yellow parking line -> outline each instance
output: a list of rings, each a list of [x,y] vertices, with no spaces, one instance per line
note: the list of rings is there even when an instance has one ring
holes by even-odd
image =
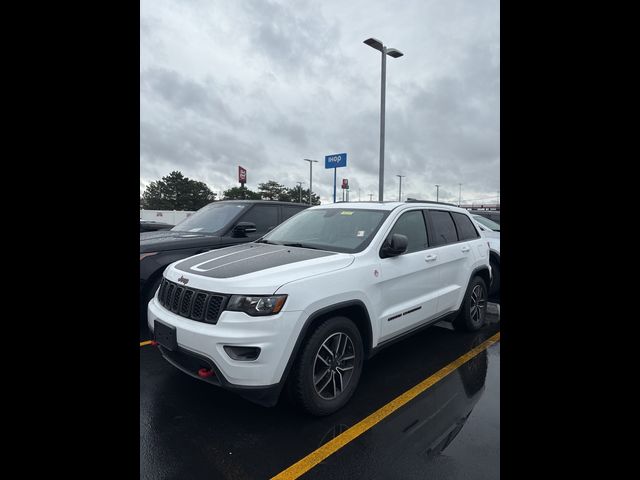
[[[146,341],[140,342],[140,347],[148,345],[149,345],[153,342],[150,340]]]
[[[473,358],[493,344],[500,340],[500,331],[487,340],[469,351],[437,372],[405,392],[347,430],[272,478],[272,480],[289,480],[296,479],[368,430],[420,394],[444,378],[465,363]]]

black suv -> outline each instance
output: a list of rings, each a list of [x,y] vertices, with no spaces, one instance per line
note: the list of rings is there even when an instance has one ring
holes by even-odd
[[[174,225],[169,224],[161,222],[151,221],[140,220],[140,232],[148,232],[162,230],[168,230],[174,227]]]
[[[162,231],[146,232],[140,234],[140,289],[141,305],[140,312],[143,320],[146,316],[146,306],[160,285],[163,270],[171,263],[206,251],[249,242],[256,240],[287,219],[308,207],[310,205],[288,202],[241,200],[224,200],[212,203],[202,208],[169,230]]]

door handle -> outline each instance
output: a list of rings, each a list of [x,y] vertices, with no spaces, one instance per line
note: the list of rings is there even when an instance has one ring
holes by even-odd
[[[431,254],[430,254],[425,257],[425,261],[429,262],[431,261],[435,261],[437,259],[437,255]]]
[[[462,252],[466,252],[465,253],[470,251],[470,247],[468,246],[463,246],[461,249]]]

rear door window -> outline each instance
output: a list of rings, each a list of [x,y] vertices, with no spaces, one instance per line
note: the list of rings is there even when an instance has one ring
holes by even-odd
[[[448,211],[428,210],[428,216],[430,217],[433,228],[432,242],[433,246],[446,245],[446,244],[458,242],[458,238],[456,228],[453,219]]]

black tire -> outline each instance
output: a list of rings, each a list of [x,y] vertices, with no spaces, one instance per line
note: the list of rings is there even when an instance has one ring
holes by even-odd
[[[476,276],[470,282],[459,312],[452,323],[455,330],[460,331],[477,331],[485,325],[488,295],[486,283],[480,276]],[[481,293],[478,303],[474,300],[477,296],[479,290]],[[478,310],[473,310],[474,305]]]
[[[493,279],[491,286],[489,290],[489,298],[499,298],[500,290],[500,266],[496,261],[492,259],[490,263]]]
[[[302,409],[315,416],[324,416],[333,413],[344,406],[349,400],[355,391],[361,374],[364,358],[364,352],[361,335],[353,321],[346,317],[338,316],[330,318],[323,322],[305,339],[290,378],[290,388],[292,400]],[[340,352],[340,347],[344,347],[341,355],[337,355],[335,363],[326,351],[335,348]],[[339,383],[341,377],[345,384],[341,390]],[[321,386],[329,381],[324,390]],[[317,360],[318,355],[322,356],[321,361]],[[353,354],[353,360],[347,360]],[[347,377],[349,370],[353,373]],[[341,358],[346,359],[338,363]],[[318,382],[317,388],[314,382]]]

